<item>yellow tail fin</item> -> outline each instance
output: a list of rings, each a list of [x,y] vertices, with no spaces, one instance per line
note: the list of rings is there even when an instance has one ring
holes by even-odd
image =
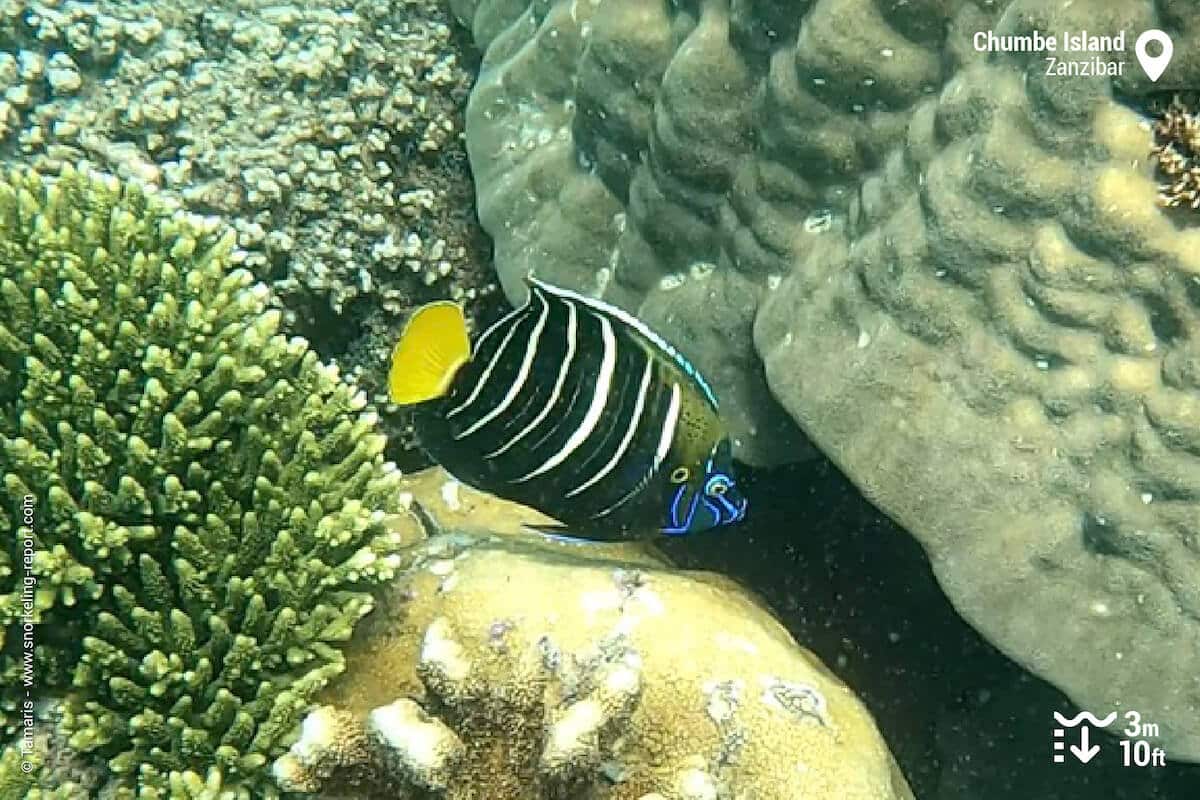
[[[428,304],[417,310],[406,325],[393,351],[388,383],[391,402],[403,405],[425,402],[446,395],[457,370],[470,359],[470,345],[463,311],[458,304],[446,300]]]

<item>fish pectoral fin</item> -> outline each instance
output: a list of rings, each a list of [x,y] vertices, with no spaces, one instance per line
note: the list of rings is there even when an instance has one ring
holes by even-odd
[[[522,524],[525,529],[557,542],[565,544],[584,545],[593,544],[612,543],[620,541],[624,538],[618,534],[608,537],[592,532],[580,532],[560,524],[548,524],[544,525],[526,523]]]
[[[440,301],[425,305],[416,311],[406,325],[393,351],[388,383],[389,395],[392,402],[402,405],[422,403],[444,396],[449,390],[455,374],[470,358],[470,344],[464,315],[461,307],[456,302]]]

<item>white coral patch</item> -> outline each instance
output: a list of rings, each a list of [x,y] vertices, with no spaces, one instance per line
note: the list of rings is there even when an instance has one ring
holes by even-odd
[[[441,497],[443,502],[450,511],[457,511],[461,509],[461,503],[459,493],[461,484],[455,480],[451,480],[444,483],[441,488]]]
[[[560,755],[567,756],[590,748],[590,738],[595,736],[606,719],[603,707],[595,699],[586,699],[571,706],[559,721],[550,726],[546,754],[549,759]]]
[[[435,770],[444,760],[447,741],[444,733],[437,725],[421,720],[415,703],[407,699],[402,699],[372,710],[368,717],[369,728],[381,742],[401,754],[404,762],[423,771]]]
[[[644,618],[640,614],[625,613],[621,617],[613,629],[612,633],[616,636],[627,637],[633,634]]]
[[[737,680],[722,681],[705,683],[703,690],[708,699],[706,706],[706,712],[710,718],[719,725],[732,719],[738,708],[744,689],[744,682]]]
[[[455,562],[451,559],[440,559],[431,562],[428,568],[431,573],[438,576],[444,576],[449,574],[455,569]]]
[[[368,715],[368,730],[376,741],[388,749],[403,772],[419,785],[436,790],[444,789],[454,762],[461,756],[463,745],[453,731],[440,721],[425,714],[419,705],[410,699],[403,698],[373,710]]]
[[[620,696],[630,696],[636,694],[641,688],[641,678],[640,671],[632,667],[623,665],[614,669],[609,673],[604,682],[604,689],[613,695]]]
[[[425,634],[420,655],[421,663],[435,668],[451,681],[458,682],[464,681],[470,671],[470,664],[461,645],[452,639],[449,622],[442,616],[432,622]]]
[[[635,590],[631,598],[636,601],[650,614],[654,616],[659,616],[666,612],[665,606],[659,594],[644,586]]]
[[[303,764],[312,764],[321,752],[329,748],[336,740],[337,728],[332,707],[322,706],[309,713],[302,722],[300,738],[293,744],[290,750],[292,756]]]
[[[718,794],[714,779],[706,772],[696,769],[688,769],[680,776],[679,785],[679,795],[682,800],[717,800]]]
[[[604,589],[600,590],[586,591],[580,593],[580,600],[583,610],[589,614],[594,614],[619,608],[621,604],[621,596],[616,589]]]
[[[276,760],[272,766],[272,775],[279,787],[287,791],[302,791],[302,782],[307,771],[295,757],[290,754],[285,754]]]

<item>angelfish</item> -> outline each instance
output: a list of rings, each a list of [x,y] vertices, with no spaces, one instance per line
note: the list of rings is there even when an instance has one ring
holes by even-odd
[[[743,520],[748,505],[734,481],[730,443],[711,387],[687,359],[648,326],[621,308],[529,277],[527,301],[488,327],[471,347],[462,307],[446,300],[425,305],[412,314],[394,348],[389,375],[389,396],[398,405],[415,405],[414,425],[423,449],[456,478],[483,491],[530,506],[558,520],[566,537],[605,540],[635,538],[648,530],[670,535],[690,534]]]

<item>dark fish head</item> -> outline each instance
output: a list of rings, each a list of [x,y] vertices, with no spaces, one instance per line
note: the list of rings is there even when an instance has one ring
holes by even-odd
[[[667,512],[667,523],[661,531],[667,535],[678,536],[691,534],[738,522],[746,516],[748,502],[738,489],[733,474],[730,442],[727,438],[719,441],[704,462],[696,466],[681,465],[674,467],[669,474],[666,492]]]

